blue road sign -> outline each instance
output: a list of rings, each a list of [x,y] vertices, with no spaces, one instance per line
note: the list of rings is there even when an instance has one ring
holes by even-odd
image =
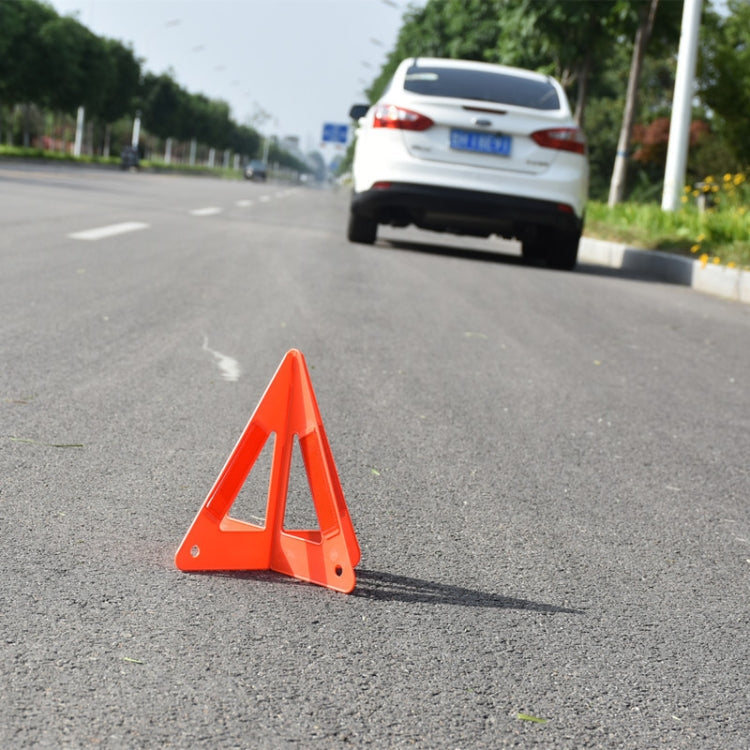
[[[335,143],[346,144],[348,140],[349,127],[347,124],[325,123],[323,129],[322,141],[325,143]]]

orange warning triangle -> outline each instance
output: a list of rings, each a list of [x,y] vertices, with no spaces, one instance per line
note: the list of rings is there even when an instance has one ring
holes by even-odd
[[[272,570],[346,593],[352,592],[356,582],[354,570],[360,559],[360,551],[318,408],[303,354],[294,348],[286,354],[233,451],[177,551],[175,561],[178,568],[184,571],[229,570]],[[228,514],[271,433],[275,434],[265,522],[262,526],[231,518]],[[298,439],[319,524],[316,530],[289,530],[283,527],[287,492],[295,434]]]

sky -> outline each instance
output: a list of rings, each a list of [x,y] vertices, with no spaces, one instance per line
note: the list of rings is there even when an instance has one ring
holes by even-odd
[[[97,35],[117,39],[129,44],[149,72],[158,74],[169,71],[183,89],[228,102],[235,122],[252,125],[262,133],[281,137],[298,136],[302,151],[333,150],[340,147],[320,145],[324,123],[347,123],[350,105],[366,101],[363,91],[379,73],[389,51],[394,48],[408,0],[46,0],[61,15],[72,15]]]

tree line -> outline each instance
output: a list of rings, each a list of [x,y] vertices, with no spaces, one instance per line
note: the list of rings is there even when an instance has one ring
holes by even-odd
[[[590,154],[592,198],[606,199],[611,183],[636,43],[643,44],[639,75],[633,92],[633,121],[628,125],[627,196],[636,199],[651,199],[661,192],[683,4],[678,0],[429,0],[424,6],[407,11],[395,47],[366,93],[373,102],[383,93],[399,62],[406,57],[425,56],[472,59],[543,71],[559,79],[568,93],[578,121],[587,133]],[[750,165],[750,1],[728,0],[717,7],[707,0],[703,4],[698,74],[687,179],[697,181],[709,174],[741,171]]]
[[[0,127],[7,141],[20,138],[26,146],[43,125],[28,113],[52,113],[70,118],[83,105],[87,121],[95,125],[97,151],[106,155],[129,143],[133,118],[139,112],[147,134],[163,140],[192,141],[250,156],[258,155],[262,147],[260,134],[253,128],[233,121],[228,103],[184,90],[167,72],[157,75],[145,70],[130,46],[116,40],[98,36],[72,16],[60,16],[51,6],[36,0],[0,0]],[[286,166],[304,168],[297,160],[274,145],[270,156]],[[21,109],[26,116],[13,118]]]

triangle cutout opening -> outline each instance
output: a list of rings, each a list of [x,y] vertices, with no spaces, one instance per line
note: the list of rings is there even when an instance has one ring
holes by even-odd
[[[287,490],[286,503],[283,525],[284,531],[310,530],[318,533],[321,527],[313,498],[307,466],[302,455],[299,437],[296,433],[294,436]]]
[[[230,521],[239,521],[252,524],[265,529],[268,504],[271,472],[276,442],[276,432],[271,432],[254,462],[248,468],[248,473],[235,499],[226,515],[226,519]]]

